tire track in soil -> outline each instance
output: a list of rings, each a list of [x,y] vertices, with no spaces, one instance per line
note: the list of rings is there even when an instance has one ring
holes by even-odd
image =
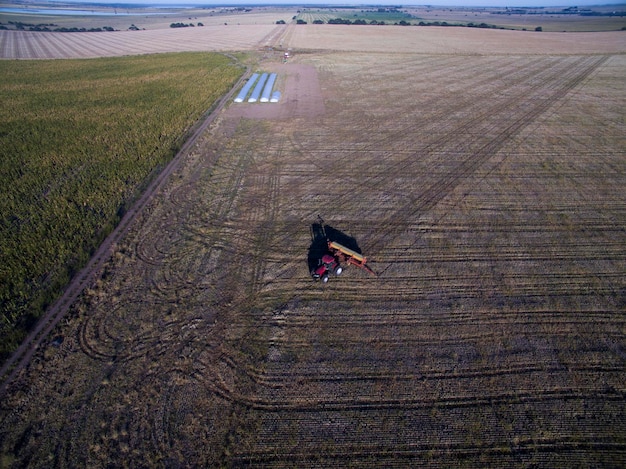
[[[570,66],[567,70],[559,72],[557,80],[552,80],[547,84],[551,89],[551,94],[538,100],[532,99],[530,103],[526,99],[518,97],[504,106],[507,110],[516,109],[522,109],[521,113],[514,114],[512,119],[501,116],[505,128],[497,129],[497,135],[484,145],[450,172],[424,191],[417,199],[417,203],[408,203],[385,220],[381,225],[392,224],[393,220],[407,220],[419,213],[428,212],[495,154],[511,139],[532,122],[563,98],[608,60],[608,55],[599,57],[584,58]],[[382,250],[383,246],[387,244],[387,240],[395,240],[404,232],[404,228],[396,224],[396,229],[391,233],[387,232],[367,243],[374,252]],[[544,83],[539,83],[533,92],[542,87]],[[524,111],[524,104],[528,104],[529,109]],[[468,126],[474,126],[472,121]],[[481,119],[486,118],[483,113]]]
[[[303,397],[301,390],[298,399],[286,400],[282,395],[280,400],[271,397],[267,398],[257,397],[258,394],[244,394],[215,381],[209,382],[203,377],[207,387],[218,396],[226,401],[252,410],[268,412],[321,412],[371,411],[395,409],[402,411],[435,407],[444,408],[471,408],[484,405],[507,404],[514,402],[556,402],[563,400],[590,398],[600,398],[618,403],[623,401],[622,393],[617,390],[607,389],[604,393],[598,394],[596,389],[589,389],[588,394],[575,387],[560,387],[527,391],[506,390],[496,393],[479,392],[481,389],[469,389],[463,395],[459,377],[441,376],[434,375],[435,381],[439,379],[453,381],[458,390],[455,394],[447,397],[425,398],[415,397],[414,384],[430,376],[427,374],[410,376],[400,377],[400,381],[406,381],[408,386],[407,393],[409,397],[387,398],[378,396],[354,397],[319,396],[319,392]],[[493,374],[479,375],[485,379],[508,374],[527,374],[521,371],[511,370],[502,370]],[[544,380],[546,368],[544,367],[539,378]],[[303,378],[290,376],[300,383]],[[388,382],[389,378],[379,377],[382,382]],[[322,380],[329,386],[333,380]],[[619,368],[609,368],[619,374]],[[339,378],[340,382],[346,382],[344,378]],[[558,370],[566,374],[568,370]],[[471,380],[475,375],[467,375]]]
[[[520,67],[513,62],[508,65],[515,67],[513,71],[500,66],[496,81],[505,76],[509,77],[519,74],[524,76],[518,80],[527,79],[530,77],[536,77],[539,71],[548,70],[551,66],[550,62],[546,63],[541,59],[535,59],[530,63],[541,65],[539,70]],[[376,141],[365,148],[359,150],[360,153],[366,152],[382,143],[389,143],[404,134],[408,127],[413,127],[413,124],[406,124],[406,128],[401,126],[394,129],[390,136],[384,138]],[[344,158],[351,158],[348,154],[342,158],[338,159],[333,163],[329,164],[323,163],[318,163],[316,157],[311,160],[314,166],[319,167],[322,173],[333,174],[341,174],[340,167],[344,164],[336,161],[344,161]],[[338,194],[333,205],[341,206],[347,204],[354,203],[355,191],[348,189],[342,194]],[[377,182],[376,186],[384,186],[390,182],[386,176],[387,172],[387,167],[385,167],[385,175],[380,171],[375,175],[365,180],[370,184]],[[402,168],[408,160],[413,159],[413,152],[411,152],[401,161],[393,165],[396,170],[402,172]],[[450,111],[440,106],[432,106],[438,110],[435,117],[440,119],[444,116],[450,113]],[[359,169],[363,174],[372,173],[368,168],[372,161],[366,160]],[[292,183],[285,183],[285,192],[288,193],[300,182],[296,180]],[[315,145],[315,149],[309,149],[308,153],[316,154],[327,150],[318,150],[324,145]],[[493,81],[493,76],[487,76],[478,84],[487,85]],[[461,107],[468,107],[476,100],[467,97]],[[282,273],[294,268],[287,266],[281,270],[274,280]],[[409,108],[415,110],[425,105],[418,103]],[[483,97],[486,98],[493,92],[485,89]],[[481,66],[475,65],[470,67],[471,70],[479,71]],[[298,142],[290,141],[291,146],[298,147]],[[274,255],[273,261],[278,264],[280,259]],[[504,89],[509,86],[506,84],[500,84],[500,88]],[[281,242],[275,244],[280,252]],[[431,103],[438,100],[438,98],[432,98]],[[445,136],[440,139],[445,141]],[[488,114],[487,110],[482,114]],[[285,235],[286,241],[289,235]],[[447,133],[452,134],[454,130]]]
[[[392,243],[405,229],[394,220],[410,220],[413,215],[429,211],[460,183],[472,174],[511,138],[563,97],[605,61],[609,57],[591,58],[583,57],[561,69],[560,64],[540,63],[541,70],[526,68],[520,71],[521,77],[515,74],[512,85],[509,81],[498,92],[513,90],[503,103],[497,99],[494,103],[497,109],[488,105],[488,96],[495,92],[489,89],[481,96],[473,96],[460,103],[455,103],[454,110],[458,112],[464,109],[472,109],[471,116],[459,122],[450,118],[451,123],[442,127],[435,139],[422,145],[417,144],[418,149],[390,166],[386,165],[384,171],[369,177],[359,178],[359,184],[373,190],[393,186],[393,180],[410,171],[416,154],[440,154],[442,163],[454,146],[459,144],[468,146],[477,143],[481,146],[458,164],[452,167],[427,189],[412,197],[401,209],[395,210],[376,224],[380,226],[379,235],[366,244],[370,252],[380,252],[384,245]],[[351,206],[359,196],[352,189],[333,197],[336,207]],[[394,140],[401,140],[400,136],[408,132],[411,124],[371,146],[387,148],[387,143]],[[433,118],[438,122],[446,121],[446,116],[453,114],[450,109],[443,109]],[[555,88],[550,96],[541,100],[535,99],[535,95],[548,87]],[[366,160],[361,166],[357,166],[354,171],[359,174],[367,174],[370,161]],[[494,135],[483,145],[477,137],[485,134]],[[475,142],[458,142],[458,136],[467,137],[474,136]],[[330,174],[340,173],[336,164],[324,170]],[[490,125],[489,132],[478,131],[485,124]],[[393,233],[383,228],[397,226]],[[462,150],[453,154],[462,155],[468,153]],[[477,112],[475,108],[478,101],[481,107]],[[368,151],[367,147],[358,151]],[[370,219],[380,219],[376,215]],[[592,60],[592,64],[583,64]]]
[[[347,150],[344,156],[320,162],[316,155],[329,151],[324,149],[310,150],[300,149],[303,154],[313,154],[312,162],[324,174],[341,175],[346,173],[346,160],[361,162],[356,167],[349,163],[349,172],[359,174],[356,191],[349,183],[342,192],[338,186],[333,193],[333,207],[338,212],[357,203],[365,186],[368,191],[382,191],[394,186],[394,180],[401,177],[415,166],[416,154],[434,155],[434,164],[440,164],[445,169],[430,186],[416,194],[404,195],[400,210],[394,205],[382,219],[376,211],[366,210],[364,220],[376,220],[369,231],[378,234],[370,241],[366,233],[361,239],[374,263],[384,258],[394,259],[380,275],[403,258],[412,259],[406,252],[414,247],[420,237],[410,246],[399,248],[388,248],[409,229],[405,222],[418,214],[425,214],[434,207],[461,183],[473,174],[501,148],[531,122],[557,102],[607,60],[607,57],[576,57],[563,63],[551,59],[539,58],[532,61],[533,66],[517,65],[513,71],[506,69],[497,75],[509,77],[509,81],[499,84],[496,90],[491,87],[483,91],[481,86],[476,87],[482,94],[470,94],[460,103],[455,101],[453,109],[443,106],[434,106],[437,111],[427,119],[445,123],[431,141],[416,144],[417,150],[403,152],[404,156],[390,164],[386,163],[382,169],[370,169],[379,148],[388,148],[396,140],[406,143],[402,138],[413,124],[408,123],[384,137],[358,150],[359,155],[371,150],[372,158],[350,157],[356,150]],[[444,166],[451,150],[456,155],[470,155],[465,159],[453,165]],[[473,111],[460,122],[449,117],[454,111]],[[285,183],[285,193],[290,193],[300,180],[296,179],[291,183]],[[489,95],[506,95],[505,101],[496,100],[489,106]],[[396,288],[383,283],[381,296],[387,294],[387,288]],[[471,143],[459,142],[459,136],[466,138],[469,134]],[[480,82],[485,85],[493,82],[489,75]],[[453,150],[456,145],[477,147]],[[480,109],[475,113],[476,102],[480,102]],[[308,217],[317,216],[312,211]],[[545,98],[546,88],[550,94]]]
[[[207,222],[182,227],[191,238],[191,245],[196,245],[202,237],[201,244],[206,246],[215,268],[210,270],[210,284],[213,308],[217,310],[216,314],[224,321],[243,310],[250,308],[254,301],[264,269],[263,261],[267,243],[271,238],[276,212],[280,176],[278,168],[269,178],[261,170],[258,175],[256,169],[265,156],[255,154],[256,145],[244,145],[226,148],[219,160],[211,169],[211,194],[206,199],[210,200],[210,207],[205,209],[208,216]],[[238,376],[238,380],[245,379],[256,380],[254,368],[238,358],[239,342],[245,338],[237,338],[237,330],[241,328],[235,324],[231,329],[230,335],[235,337],[227,340],[221,339],[212,346],[214,354],[195,358],[203,370],[194,373],[198,382],[217,382],[212,392],[218,396],[222,394],[221,388],[232,379],[227,376]],[[190,212],[195,193],[185,192],[185,198],[181,198],[182,191],[175,189],[170,194],[170,201],[183,213]],[[174,262],[179,266],[183,264],[182,260]]]
[[[361,175],[356,181],[357,189],[350,185],[343,191],[333,191],[333,205],[339,213],[343,207],[351,207],[360,196],[362,187],[367,187],[368,191],[384,191],[394,186],[394,179],[400,177],[415,165],[416,155],[430,155],[436,158],[431,165],[439,165],[445,168],[445,159],[451,150],[452,142],[458,141],[458,135],[470,134],[477,136],[482,134],[477,130],[494,112],[493,106],[500,106],[500,100],[490,107],[484,104],[476,113],[476,102],[489,103],[489,95],[503,93],[508,89],[527,88],[521,86],[525,80],[537,81],[545,71],[552,72],[552,78],[561,72],[553,70],[554,66],[549,60],[546,64],[542,58],[534,61],[540,69],[527,68],[517,69],[515,73],[505,70],[505,74],[512,78],[514,86],[510,85],[510,81],[500,85],[499,90],[487,89],[481,95],[468,97],[455,104],[453,110],[442,106],[433,106],[439,111],[430,115],[426,121],[433,119],[437,122],[451,121],[437,132],[433,141],[414,144],[418,150],[397,152],[406,155],[393,163],[386,162],[383,170],[371,170],[372,159],[378,152],[377,147],[392,148],[395,140],[406,144],[406,139],[401,136],[410,132],[415,122],[408,122],[374,144],[357,150],[360,155],[372,151],[372,158],[352,157],[354,150],[347,150],[345,155],[335,159],[329,164],[321,164],[315,157],[312,163],[321,168],[324,174],[333,174],[340,178],[346,171],[342,167],[345,161],[362,161],[361,165],[350,164],[350,173]],[[430,204],[420,201],[420,196],[403,196],[409,200],[402,205],[420,203],[426,208],[435,204],[445,196],[446,192],[439,190],[439,197],[432,199],[432,188],[430,194]],[[471,120],[467,118],[460,123],[447,117],[463,109],[475,111]],[[507,108],[516,105],[526,99],[526,91],[519,91],[509,98]],[[383,227],[393,227],[396,211],[392,211],[389,217],[375,223]],[[379,243],[389,239],[389,230],[380,231]],[[369,219],[380,220],[380,214],[370,212]],[[380,255],[370,246],[366,244],[368,252]],[[448,190],[454,189],[447,177]],[[485,78],[482,83],[491,83],[491,78]],[[468,174],[468,168],[459,168]],[[438,182],[440,188],[446,179]],[[315,217],[317,213],[311,213],[309,217]],[[367,213],[361,218],[368,219]],[[468,151],[460,149],[461,154]],[[474,170],[478,168],[479,164],[475,164]],[[321,144],[322,152],[326,151]],[[454,175],[455,168],[450,173]],[[460,174],[457,180],[462,180]]]
[[[262,39],[258,42],[258,48],[270,47],[274,48],[278,48],[282,46],[283,42],[281,38],[285,36],[291,24],[285,25],[277,25],[275,29],[269,33]]]
[[[408,197],[401,209],[392,209],[382,220],[378,213],[370,211],[359,218],[370,220],[377,220],[369,231],[378,235],[370,241],[367,237],[362,238],[363,244],[373,256],[372,261],[384,254],[381,249],[391,244],[406,231],[407,225],[396,220],[411,220],[414,215],[427,213],[440,202],[462,182],[474,173],[514,136],[569,93],[607,60],[607,56],[595,57],[578,57],[563,64],[561,59],[555,63],[552,59],[537,59],[532,62],[537,68],[526,65],[512,74],[508,70],[498,76],[508,76],[509,80],[503,83],[495,90],[490,88],[478,95],[469,93],[467,98],[455,103],[452,109],[436,105],[437,113],[428,117],[439,123],[449,121],[447,125],[439,126],[434,140],[415,144],[416,149],[390,164],[386,163],[383,171],[370,171],[371,158],[351,157],[355,150],[345,150],[346,154],[327,163],[316,158],[316,153],[328,152],[321,144],[318,152],[301,148],[303,154],[313,154],[312,163],[321,168],[323,174],[333,174],[340,178],[345,172],[345,161],[363,161],[356,165],[350,165],[350,173],[359,174],[358,187],[367,187],[368,191],[381,191],[394,186],[394,180],[411,171],[419,159],[414,155],[434,155],[435,159],[430,166],[439,164],[446,172],[426,189]],[[386,137],[355,151],[359,154],[370,151],[376,154],[379,148],[392,148],[396,139],[406,145],[406,138],[401,137],[414,130],[414,122],[408,122]],[[333,205],[339,213],[345,207],[353,206],[361,196],[361,190],[355,190],[350,186],[343,191],[333,192]],[[449,168],[444,165],[451,151],[456,155],[470,155],[465,159]],[[449,116],[467,110],[472,114],[459,122]],[[503,101],[496,99],[490,107],[489,95],[507,94]],[[487,84],[493,82],[492,77],[486,77],[482,83]],[[308,217],[313,220],[318,214],[311,212]],[[459,136],[465,137],[466,141],[459,141]],[[471,146],[478,147],[472,151]]]
[[[307,374],[296,369],[270,368],[255,378],[257,383],[266,388],[265,395],[240,393],[233,388],[222,388],[218,391],[222,397],[243,406],[263,412],[281,412],[284,419],[299,421],[299,417],[284,412],[304,412],[311,415],[323,412],[343,413],[353,411],[393,410],[403,412],[440,405],[444,408],[489,408],[494,405],[512,406],[517,402],[552,402],[558,407],[560,401],[591,398],[595,394],[583,395],[577,388],[563,389],[556,391],[545,389],[538,392],[491,395],[482,403],[481,398],[470,395],[465,397],[460,393],[449,399],[426,400],[414,397],[409,390],[407,398],[391,399],[358,399],[334,400],[330,397],[312,393],[307,396],[306,390],[299,390],[295,395],[275,394],[271,390],[282,389],[295,380],[318,381],[324,383],[356,381],[387,381],[392,377],[410,386],[425,379],[451,381],[467,379],[530,375],[537,374],[542,380],[546,372],[545,365],[533,366],[531,360],[494,368],[490,366],[457,372],[453,375],[448,372],[412,374],[394,370],[388,373],[382,371],[361,375],[351,368],[343,374],[330,374],[309,370]],[[419,195],[415,196],[380,224],[381,229],[389,226],[392,218],[408,219],[418,213],[432,209],[465,178],[470,176],[496,152],[510,139],[575,88],[605,61],[606,57],[589,59],[578,59],[565,70],[551,70],[549,81],[545,76],[530,90],[535,93],[544,92],[548,80],[551,94],[542,101],[531,97],[528,102],[521,92],[507,102],[506,110],[516,109],[515,115],[500,125],[492,124],[488,129],[488,135],[495,135],[492,141],[483,144],[465,160]],[[248,461],[278,463],[305,460],[318,452],[318,447],[296,455],[287,448],[271,444],[272,437],[267,434],[267,439],[260,439],[256,450],[235,454],[234,461]],[[282,339],[275,337],[270,344],[278,345],[285,353],[297,353],[300,346],[311,349],[310,338],[305,335],[304,330],[317,330],[325,319],[323,309],[316,308],[309,318],[311,322],[302,324],[304,340],[300,343],[294,337],[299,336],[293,321],[303,320],[302,310],[290,318],[289,330],[292,337]],[[480,135],[479,129],[487,122],[490,110],[479,116],[480,122],[464,122],[452,129],[448,129],[430,145],[445,145],[445,141],[460,130],[470,135]],[[569,294],[567,285],[587,282],[585,274],[559,275],[548,288],[555,297]],[[517,318],[524,313],[518,310],[508,313],[499,311],[497,316],[481,317],[469,314],[466,319],[476,329],[478,320],[491,327],[500,323],[509,326],[511,318]],[[556,326],[563,327],[572,324],[582,325],[588,322],[590,310],[577,313],[568,312],[564,323],[558,312],[545,312],[554,317]],[[590,364],[583,367],[570,362],[569,370],[581,374],[589,373],[590,380],[598,370],[618,375],[622,367]],[[363,285],[355,281],[352,286],[342,285],[341,298],[346,301],[362,301]],[[336,461],[360,451],[368,451],[350,441],[344,449],[340,443],[334,446],[332,460]],[[399,299],[396,285],[368,295],[368,303],[384,303],[392,296]],[[273,279],[272,297],[288,296],[294,289],[293,281],[282,282]],[[284,320],[277,321],[275,311],[270,311],[258,320],[256,327],[284,327]],[[536,280],[529,277],[527,282],[520,280],[518,295],[531,298],[536,292]],[[379,239],[397,239],[406,228],[385,230]],[[542,442],[545,452],[562,450],[562,441]],[[340,206],[349,205],[360,196],[347,190]],[[358,329],[364,327],[363,317],[358,316],[353,320],[345,319],[344,326],[354,325]],[[382,444],[373,453],[379,456],[399,445]],[[537,326],[537,311],[531,309],[526,313],[530,316],[525,324]],[[332,174],[345,163],[335,162],[327,166],[317,165]],[[332,312],[327,314],[334,327],[342,328],[341,318]],[[471,284],[459,289],[464,298],[470,298],[475,285]],[[373,180],[382,187],[393,182],[393,176],[389,178],[382,176]],[[424,444],[424,452],[452,447],[444,444],[440,445]],[[415,282],[406,277],[412,285],[406,290],[407,298],[415,298]],[[474,446],[459,445],[459,454],[472,454]],[[372,325],[381,328],[380,312],[372,313]],[[614,311],[606,311],[608,327],[614,327]],[[597,440],[580,438],[576,444],[593,446]],[[552,374],[567,373],[561,364],[550,369]],[[264,342],[269,333],[259,332],[252,340]],[[613,402],[619,402],[621,396],[609,392],[605,398]],[[416,457],[421,452],[407,448],[406,457]],[[404,169],[407,158],[398,164],[397,176]],[[345,343],[338,340],[326,346],[345,347]],[[408,317],[407,326],[417,327],[414,317]],[[458,326],[459,316],[455,316],[449,326]],[[353,363],[350,359],[335,359],[337,363]],[[497,454],[497,447],[485,445],[489,450]],[[377,247],[378,238],[369,238],[374,240],[369,246]],[[396,326],[399,319],[395,316],[389,320]],[[511,259],[516,261],[516,255],[512,246]],[[394,248],[401,253],[409,248]],[[437,282],[447,281],[436,276]],[[568,334],[563,332],[562,337],[567,340]],[[356,340],[355,349],[362,343]],[[387,345],[391,345],[395,342],[391,338]],[[620,443],[614,448],[624,448]],[[619,335],[612,334],[617,341]],[[416,209],[416,202],[422,199]],[[453,340],[449,346],[456,346]],[[573,437],[565,436],[564,441]],[[285,194],[289,192],[287,183]],[[426,323],[435,318],[429,317]]]
[[[245,263],[237,261],[257,239],[244,228],[263,216],[252,213],[242,219],[236,216],[239,206],[248,204],[241,199],[251,187],[265,186],[264,181],[254,176],[253,167],[258,158],[248,147],[228,148],[211,163],[206,163],[202,154],[201,162],[186,170],[192,176],[184,178],[184,187],[174,187],[166,196],[167,202],[160,218],[167,220],[166,232],[153,241],[154,245],[163,247],[163,252],[148,257],[146,277],[153,282],[152,301],[171,301],[173,295],[187,284],[189,288],[187,299],[182,302],[188,310],[197,312],[199,325],[212,353],[208,357],[192,345],[197,336],[193,334],[183,338],[176,332],[190,325],[180,318],[158,336],[148,335],[140,353],[147,348],[165,349],[163,353],[171,355],[173,348],[181,355],[193,355],[194,370],[171,368],[163,371],[167,376],[180,375],[192,390],[202,389],[201,404],[207,393],[220,397],[222,387],[226,387],[231,375],[237,375],[239,380],[244,379],[247,373],[255,380],[253,369],[234,361],[237,354],[214,332],[205,312],[209,309],[211,317],[228,318],[233,310],[237,311],[242,303],[246,307],[247,303],[241,299],[240,284],[249,285],[246,279],[250,272]],[[150,413],[145,417],[153,422],[155,446],[165,455],[176,446],[178,426],[176,411],[170,405],[181,401],[179,386],[167,385],[154,414]],[[204,271],[208,280],[190,284],[187,275],[196,282]],[[146,312],[155,308],[144,304],[143,320],[149,323]],[[211,181],[211,185],[194,184],[206,178]],[[153,356],[162,356],[160,351],[151,350]],[[183,398],[188,402],[192,394],[188,392]],[[205,264],[210,257],[213,269]],[[204,288],[202,294],[208,301],[197,298]],[[150,249],[154,249],[147,239],[143,239]],[[168,337],[169,329],[174,329],[172,337]],[[200,246],[207,251],[200,254]],[[163,315],[155,314],[155,320]],[[142,343],[145,337],[137,337]],[[150,228],[143,231],[154,233]],[[141,250],[138,244],[138,258]],[[178,245],[172,245],[174,239]]]
[[[309,465],[312,460],[326,467],[340,467],[344,464],[357,467],[372,467],[372,461],[376,461],[376,467],[402,467],[409,464],[423,465],[426,460],[431,467],[438,467],[437,461],[442,460],[464,461],[470,458],[480,458],[483,463],[487,461],[494,462],[505,456],[513,455],[520,459],[531,456],[536,461],[539,455],[554,451],[565,453],[562,459],[556,465],[566,467],[571,463],[571,455],[581,452],[591,451],[595,452],[610,451],[614,454],[624,452],[625,445],[609,441],[598,441],[592,437],[565,438],[560,437],[519,440],[512,446],[495,447],[488,444],[476,445],[448,442],[442,443],[440,450],[436,451],[429,444],[418,442],[394,446],[393,454],[390,454],[389,447],[381,444],[362,446],[356,449],[348,443],[335,446],[344,446],[343,450],[334,449],[321,454],[316,451],[307,452],[302,450],[281,455],[262,453],[248,453],[244,456],[233,458],[236,465],[253,465],[260,468],[265,467],[274,468],[293,467],[293,465]]]
[[[459,99],[447,106],[441,100],[439,96],[435,96],[423,103],[421,102],[408,106],[406,113],[413,117],[419,114],[423,108],[436,110],[423,118],[418,118],[417,127],[414,119],[407,119],[405,123],[394,120],[390,123],[393,127],[385,136],[363,146],[359,146],[358,150],[349,150],[341,151],[343,158],[326,163],[314,158],[312,162],[327,174],[342,174],[343,160],[367,152],[377,152],[379,147],[392,150],[396,141],[406,145],[404,136],[420,129],[423,136],[423,128],[431,122],[436,122],[439,130],[435,135],[436,140],[414,145],[420,150],[406,151],[403,147],[397,151],[407,156],[389,166],[385,165],[384,175],[381,170],[373,176],[359,177],[359,183],[375,189],[388,183],[393,179],[384,177],[389,171],[395,178],[414,159],[415,154],[433,147],[439,147],[450,141],[454,141],[454,136],[473,127],[478,123],[494,113],[493,109],[503,107],[499,102],[490,105],[490,96],[506,93],[510,90],[522,90],[526,80],[536,80],[545,72],[559,73],[552,70],[555,64],[546,59],[536,59],[521,67],[515,63],[509,64],[513,69],[503,68],[495,75],[489,74],[471,88],[477,89],[478,93],[462,93]],[[346,191],[342,194],[336,194],[337,205],[343,205],[342,200],[347,205],[353,202],[354,191]],[[361,175],[368,175],[371,161],[367,159],[353,168],[352,172]],[[300,148],[303,153],[315,154],[329,152],[322,144],[313,146],[319,150]],[[472,119],[459,122],[453,115],[465,111],[472,111]],[[526,97],[526,91],[520,91],[508,101],[520,101]],[[373,135],[378,134],[378,121],[371,130]],[[357,132],[356,128],[351,134],[356,136],[362,133],[369,134],[368,130]],[[483,71],[478,67],[470,68],[467,73]],[[494,81],[499,83],[495,89],[491,88]],[[477,101],[482,107],[476,112]],[[361,158],[353,158],[358,162]],[[507,77],[506,82],[501,79]],[[451,123],[441,125],[447,121]]]
[[[502,460],[488,458],[489,454],[501,455],[514,453],[527,443],[537,449],[534,443],[540,442],[542,452],[563,455],[565,441],[587,448],[596,447],[618,452],[623,451],[625,444],[598,432],[588,430],[574,435],[556,431],[553,437],[531,437],[520,435],[518,444],[509,449],[510,441],[502,437],[502,423],[498,413],[506,413],[505,424],[509,418],[519,421],[531,420],[529,409],[545,408],[547,416],[557,407],[563,412],[570,413],[583,402],[593,408],[604,409],[608,406],[617,410],[621,398],[615,393],[603,392],[598,395],[590,392],[562,389],[556,389],[538,393],[515,392],[472,396],[443,397],[410,403],[408,407],[401,403],[387,402],[380,403],[356,401],[350,408],[332,403],[328,407],[270,410],[265,412],[268,425],[260,434],[262,444],[247,452],[234,454],[234,461],[248,461],[261,468],[266,462],[269,467],[291,467],[294,461],[315,461],[320,464],[325,457],[324,467],[342,467],[343,461],[348,460],[353,464],[361,454],[373,456],[377,468],[385,456],[397,465],[401,460],[413,458],[423,464],[425,454],[440,453],[448,463],[442,463],[443,467],[449,467],[450,459],[472,456],[477,448],[481,448],[481,463]],[[446,429],[447,424],[439,421],[438,415],[454,415],[461,421],[471,418],[480,420],[485,429],[480,439],[474,439],[470,433],[457,434],[455,424]],[[311,429],[307,439],[297,430],[302,426]],[[294,446],[288,435],[294,432],[298,437],[298,446]],[[365,424],[358,445],[353,438],[359,436],[358,425]],[[333,441],[328,445],[316,446],[314,440]],[[372,410],[380,416],[377,421],[368,420]],[[369,460],[363,467],[369,467],[373,461]],[[415,426],[406,426],[410,421]],[[502,443],[505,449],[501,454]]]
[[[253,152],[245,149],[236,149],[245,163],[233,169],[233,177],[225,187],[237,186],[239,197],[236,205],[233,197],[228,199],[234,203],[224,210],[224,215],[236,216],[235,232],[247,231],[247,236],[230,238],[228,265],[223,269],[218,290],[229,291],[228,299],[221,307],[222,313],[232,318],[231,338],[223,339],[212,357],[198,358],[206,371],[200,374],[198,379],[205,383],[212,383],[208,386],[215,395],[234,403],[231,397],[237,393],[233,385],[228,385],[235,377],[242,387],[241,380],[258,384],[262,381],[262,376],[248,359],[243,361],[240,352],[244,346],[259,331],[246,325],[245,320],[240,324],[242,312],[251,310],[256,305],[266,267],[266,255],[268,247],[274,236],[280,189],[280,165],[273,164],[271,171],[262,171],[264,154],[252,157]],[[248,208],[243,212],[239,212],[238,206]],[[224,240],[225,232],[217,237]]]

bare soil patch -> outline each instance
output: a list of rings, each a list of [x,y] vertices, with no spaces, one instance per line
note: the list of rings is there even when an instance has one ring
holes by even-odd
[[[298,63],[275,63],[269,62],[263,64],[263,72],[277,73],[277,83],[274,89],[281,92],[281,98],[278,103],[243,103],[233,104],[225,115],[226,118],[233,119],[243,118],[254,119],[286,119],[298,117],[305,118],[310,118],[324,114],[325,108],[317,71],[314,66]]]
[[[48,467],[51,454],[63,465],[319,467],[602,466],[623,465],[626,448],[625,403],[626,214],[623,188],[626,183],[624,55],[563,53],[474,55],[461,41],[436,54],[372,52],[296,54],[296,64],[258,64],[284,74],[285,103],[273,108],[234,103],[217,118],[118,245],[102,277],[85,294],[54,334],[64,340],[41,347],[32,363],[11,386],[0,406],[3,456],[21,466]],[[320,214],[335,228],[358,241],[379,277],[351,268],[324,287],[311,281],[307,261],[312,225]],[[295,28],[293,45],[304,39]]]

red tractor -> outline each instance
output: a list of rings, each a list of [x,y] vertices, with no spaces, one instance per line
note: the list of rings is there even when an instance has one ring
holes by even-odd
[[[343,268],[340,264],[338,260],[334,255],[328,254],[324,254],[319,262],[319,266],[311,272],[312,276],[314,280],[321,280],[322,283],[327,283],[329,279],[329,274],[333,273],[338,276],[343,272]]]
[[[320,260],[318,267],[312,270],[312,277],[316,280],[320,280],[324,283],[328,282],[330,273],[333,273],[338,276],[343,272],[343,268],[342,263],[354,265],[363,269],[374,275],[377,275],[366,264],[367,259],[361,254],[334,241],[327,241],[328,249],[328,253],[324,254]]]

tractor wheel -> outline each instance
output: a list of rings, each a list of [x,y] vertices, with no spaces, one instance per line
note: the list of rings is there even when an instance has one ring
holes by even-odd
[[[343,267],[339,266],[335,269],[335,275],[340,276],[343,271]]]
[[[321,278],[321,282],[323,283],[327,283],[329,279],[329,275],[328,274],[324,274]]]

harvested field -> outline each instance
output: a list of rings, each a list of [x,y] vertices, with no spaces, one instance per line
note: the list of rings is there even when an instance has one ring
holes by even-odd
[[[438,27],[414,27],[326,25],[302,25],[290,29],[291,34],[289,44],[294,48],[309,49],[313,44],[315,49],[343,51],[429,54],[515,54],[583,54],[622,53],[626,48],[626,34],[621,31],[596,33],[558,33],[503,30],[474,30],[470,28]]]
[[[608,54],[619,54],[626,50],[626,34],[622,32],[576,33],[560,33],[495,30],[479,30],[471,28],[372,26],[320,25],[278,25],[264,24],[223,25],[209,24],[203,27],[152,30],[81,33],[47,33],[24,31],[0,31],[0,58],[19,59],[46,58],[80,58],[188,51],[238,51],[269,47],[304,51],[317,50],[456,55],[493,55]]]
[[[0,57],[14,59],[67,58],[84,58],[118,56],[170,52],[197,51],[236,51],[253,49],[265,45],[265,38],[272,38],[272,33],[281,28],[271,24],[239,25],[227,25],[222,24],[191,28],[182,28],[135,31],[60,33],[48,33],[24,31],[0,31]]]
[[[279,104],[234,104],[224,110],[119,244],[101,279],[88,290],[33,361],[8,388],[0,406],[1,447],[4,460],[18,466],[104,466],[405,467],[620,467],[626,465],[626,243],[625,57],[610,50],[588,53],[522,51],[513,41],[510,54],[489,43],[470,52],[464,38],[442,46],[436,31],[423,39],[437,50],[378,52],[373,41],[354,52],[298,52],[291,63],[263,62],[263,69],[280,74],[283,97]],[[351,267],[324,287],[311,281],[306,255],[312,244],[310,229],[319,215],[362,247],[378,277]],[[295,28],[280,40],[298,49],[308,30],[315,45],[315,30]]]

